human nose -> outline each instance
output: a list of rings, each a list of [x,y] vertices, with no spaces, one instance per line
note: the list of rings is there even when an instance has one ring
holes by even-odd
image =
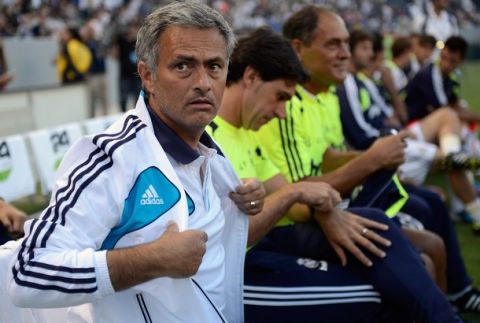
[[[342,43],[339,50],[339,57],[346,59],[349,59],[351,55],[349,45],[348,43]]]
[[[275,115],[280,119],[284,119],[286,116],[286,103],[284,102],[280,102],[278,105],[277,109],[275,111]]]
[[[202,67],[198,70],[196,81],[195,83],[195,87],[203,92],[207,92],[211,90],[212,83],[209,75],[206,69]]]

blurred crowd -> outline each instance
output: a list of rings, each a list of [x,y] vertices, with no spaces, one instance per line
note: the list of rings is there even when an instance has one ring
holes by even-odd
[[[127,24],[148,14],[155,7],[172,1],[165,0],[61,0],[3,0],[0,5],[0,36],[13,36],[32,37],[50,35],[59,33],[66,24],[80,26],[86,23],[93,28],[95,38],[104,41],[107,45],[115,34],[127,28]],[[424,10],[425,0],[272,0],[206,0],[205,2],[219,11],[232,23],[236,30],[255,28],[262,25],[268,25],[278,30],[287,17],[294,11],[306,4],[313,3],[320,4],[334,9],[342,16],[349,26],[362,26],[368,29],[385,32],[399,32],[407,33],[412,32],[412,21],[418,13]],[[480,0],[450,0],[446,9],[454,15],[460,27],[467,27],[480,24],[479,10]]]
[[[63,84],[81,81],[88,81],[92,95],[92,116],[95,104],[100,104],[103,114],[107,113],[105,69],[105,58],[109,56],[117,59],[120,64],[119,89],[120,110],[125,111],[129,97],[136,97],[140,88],[139,80],[135,75],[136,69],[135,44],[138,27],[144,17],[156,7],[173,1],[170,0],[3,0],[0,5],[0,38],[11,36],[27,38],[32,37],[53,36],[59,40],[60,50],[56,61],[58,77]],[[480,0],[299,0],[203,0],[209,5],[222,13],[239,34],[267,24],[278,32],[290,14],[306,4],[316,3],[333,9],[341,15],[350,29],[362,28],[384,34],[399,34],[408,35],[413,32],[424,34],[431,34],[439,40],[443,40],[462,29],[480,25]],[[12,78],[8,73],[4,60],[0,58],[0,88],[6,85]],[[433,13],[438,6],[438,14]]]

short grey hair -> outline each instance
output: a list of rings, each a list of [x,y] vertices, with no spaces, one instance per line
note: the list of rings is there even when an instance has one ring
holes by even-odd
[[[162,34],[168,27],[173,26],[204,29],[215,28],[222,34],[225,39],[227,46],[227,53],[229,58],[235,47],[235,37],[232,30],[221,14],[208,6],[194,1],[186,1],[184,2],[175,2],[159,8],[145,18],[145,20],[137,35],[136,48],[136,53],[138,60],[144,61],[147,65],[151,72],[155,71],[158,62],[159,48],[159,40]]]

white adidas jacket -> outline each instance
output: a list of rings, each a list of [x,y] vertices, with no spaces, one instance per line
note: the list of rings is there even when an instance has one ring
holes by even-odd
[[[243,309],[242,292],[244,259],[247,237],[247,217],[239,211],[227,194],[239,185],[239,181],[228,161],[219,155],[215,156],[212,166],[214,186],[222,202],[225,219],[222,242],[225,249],[225,275],[226,307],[221,315],[198,284],[191,279],[159,278],[120,292],[114,292],[109,277],[106,259],[106,250],[142,244],[158,238],[164,231],[169,220],[174,220],[181,230],[188,229],[188,208],[185,192],[155,135],[143,98],[139,98],[135,109],[127,113],[103,134],[83,138],[69,150],[63,160],[49,206],[38,220],[29,221],[25,226],[26,236],[12,264],[8,279],[8,290],[14,304],[24,307],[63,307],[86,303],[91,303],[93,321],[98,322],[243,322]],[[127,205],[127,198],[140,201],[145,190],[137,187],[140,175],[156,176],[157,189],[163,199],[160,209],[150,212],[146,208],[156,204],[144,204]],[[140,224],[138,214],[142,215]]]

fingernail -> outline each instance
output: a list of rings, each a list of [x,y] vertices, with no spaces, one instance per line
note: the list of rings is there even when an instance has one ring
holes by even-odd
[[[390,247],[392,245],[391,241],[387,241],[387,242],[386,246]]]
[[[368,267],[371,267],[373,264],[370,260],[367,264]]]
[[[381,252],[381,258],[383,258],[387,255],[386,254],[385,252]]]

